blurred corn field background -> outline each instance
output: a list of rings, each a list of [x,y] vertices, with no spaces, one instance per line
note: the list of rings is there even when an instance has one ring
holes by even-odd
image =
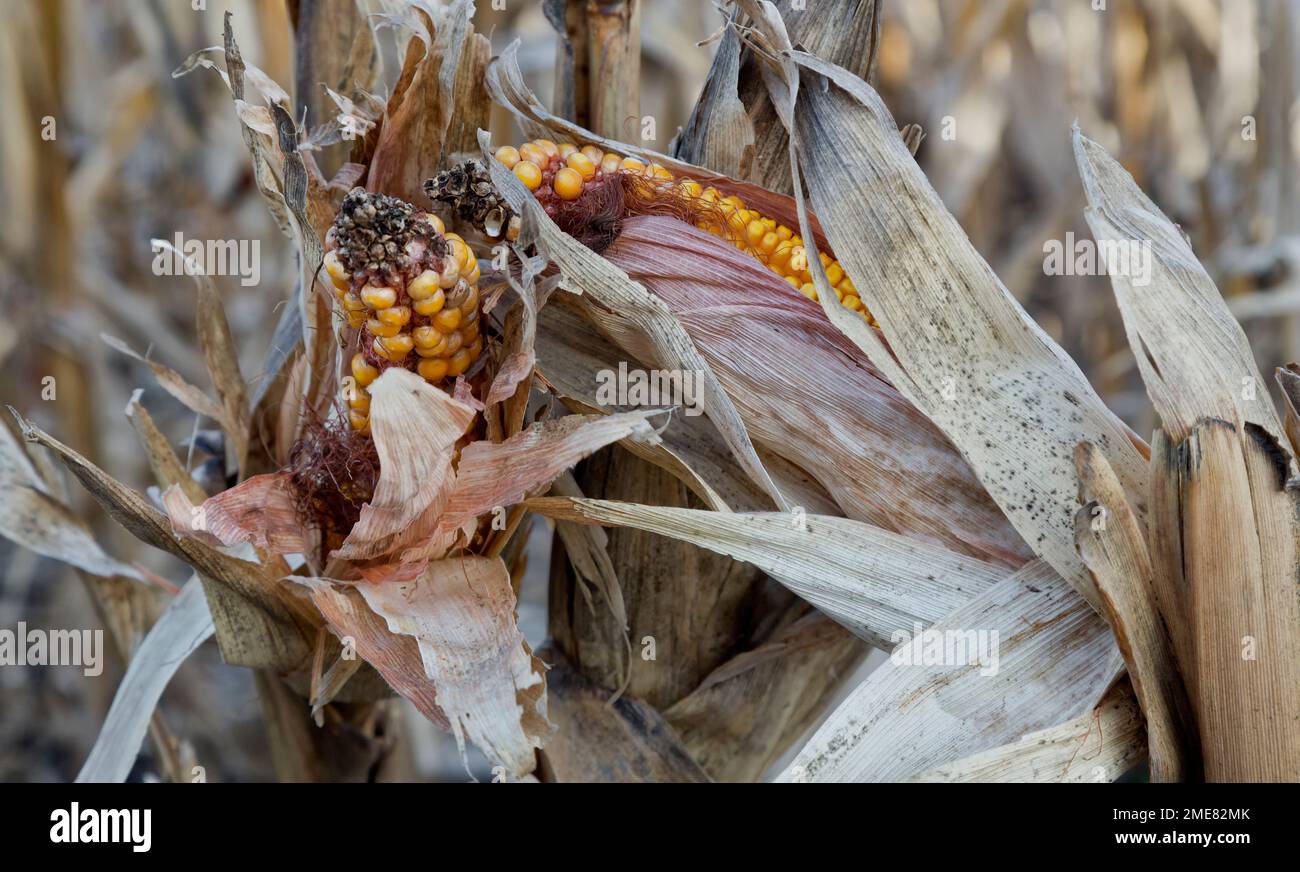
[[[257,284],[216,277],[251,393],[266,379],[267,348],[298,273],[294,252],[259,194],[228,91],[215,75],[172,75],[195,50],[222,43],[223,18],[229,11],[245,58],[289,90],[309,132],[337,112],[325,86],[360,102],[355,71],[379,62],[382,100],[401,64],[391,42],[347,69],[315,69],[297,60],[305,43],[352,45],[367,19],[401,5],[383,0],[16,0],[5,4],[1,31],[0,220],[0,398],[128,484],[145,492],[154,480],[123,413],[138,386],[156,422],[197,476],[224,450],[209,428],[153,382],[147,366],[103,341],[111,336],[197,385],[208,384],[195,330],[196,299],[190,279],[156,274],[152,239],[257,240],[260,252]],[[829,58],[871,80],[900,125],[920,125],[917,161],[979,251],[1026,309],[1076,360],[1108,406],[1141,435],[1156,423],[1106,277],[1044,275],[1044,241],[1089,235],[1069,131],[1075,122],[1115,156],[1188,238],[1243,327],[1264,371],[1300,355],[1300,1],[1269,0],[884,0],[877,33],[835,47]],[[535,649],[551,638],[574,667],[550,679],[625,691],[665,713],[693,749],[708,746],[709,731],[751,732],[768,749],[703,763],[720,778],[763,778],[880,654],[833,628],[805,632],[810,609],[742,563],[633,530],[609,531],[609,552],[621,572],[633,646],[653,627],[664,657],[625,669],[619,628],[576,605],[553,525],[537,518],[527,538],[528,570],[520,591],[520,626]],[[526,83],[555,110],[607,136],[667,152],[706,85],[724,18],[712,3],[693,1],[479,0],[472,22],[496,55],[517,39]],[[104,676],[87,679],[78,669],[0,669],[0,780],[71,780],[93,744],[130,651],[160,611],[166,592],[123,578],[95,584],[78,571],[0,539],[0,626],[110,628]],[[225,667],[211,641],[184,665],[162,698],[162,743],[146,745],[131,777],[148,779],[201,763],[214,781],[266,780],[278,771],[264,726],[269,698],[253,672]],[[704,678],[745,654],[787,659],[799,687],[770,688],[787,708],[776,736],[756,729],[764,713],[736,709],[734,725],[692,717]],[[466,780],[456,745],[403,702],[395,706],[390,744],[370,775],[384,780]],[[574,478],[593,497],[688,505],[682,485],[617,447],[586,460]],[[179,584],[190,574],[181,563],[132,539],[71,481],[63,498],[87,520],[106,552]],[[783,14],[874,6],[860,0],[777,0]],[[761,148],[743,177],[788,194],[788,162],[769,178]],[[348,159],[345,147],[322,139],[316,158],[328,178]],[[508,112],[492,108],[493,143],[523,142]],[[582,708],[551,712],[561,730]],[[686,618],[656,612],[681,601]],[[488,766],[475,752],[470,767],[482,778]],[[738,89],[758,88],[756,72]]]

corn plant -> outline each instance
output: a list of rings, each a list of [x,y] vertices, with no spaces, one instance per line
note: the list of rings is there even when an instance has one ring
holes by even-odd
[[[226,664],[253,670],[280,779],[366,779],[403,740],[394,699],[453,737],[466,768],[475,747],[497,781],[1113,781],[1136,773],[1153,781],[1300,780],[1300,506],[1300,367],[1277,368],[1278,408],[1241,327],[1184,233],[1082,124],[1063,131],[1081,187],[1078,205],[1102,253],[1134,365],[1159,422],[1148,440],[1129,426],[995,272],[916,161],[926,131],[898,124],[873,82],[900,69],[880,2],[850,0],[829,11],[749,0],[722,3],[712,68],[687,123],[662,153],[626,136],[637,109],[641,2],[547,4],[561,46],[552,109],[529,86],[517,40],[493,54],[471,0],[384,2],[367,11],[304,0],[293,6],[296,95],[243,58],[238,17],[225,15],[223,43],[182,60],[176,78],[219,77],[243,140],[245,170],[294,263],[258,388],[251,393],[223,295],[198,262],[178,251],[197,294],[196,347],[212,389],[117,340],[174,400],[217,427],[210,479],[198,477],[135,394],[127,414],[156,482],[144,493],[13,409],[24,446],[5,430],[6,537],[79,568],[98,597],[121,587],[173,590],[134,653],[80,779],[126,779],[147,733],[173,779],[184,779],[176,738],[154,707],[179,663],[213,635]],[[181,586],[109,555],[52,485],[50,459],[62,465],[116,525],[192,573]],[[520,590],[538,537],[550,541],[546,640],[534,649],[518,625]],[[126,632],[146,630],[137,615],[117,615]]]

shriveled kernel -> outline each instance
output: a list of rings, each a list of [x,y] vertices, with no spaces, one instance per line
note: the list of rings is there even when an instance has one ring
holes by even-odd
[[[584,181],[592,179],[596,172],[596,165],[586,154],[579,152],[568,155],[566,162],[568,167],[578,172],[581,177]]]
[[[353,409],[349,411],[349,418],[350,426],[355,430],[365,430],[368,426],[368,413],[360,410]]]
[[[368,308],[377,310],[392,307],[397,301],[397,291],[391,287],[375,286],[366,286],[361,293],[360,298]]]
[[[364,312],[350,311],[347,314],[347,321],[350,327],[354,329],[360,329],[368,320]]]
[[[426,358],[420,360],[417,364],[417,372],[421,377],[430,382],[435,383],[441,380],[447,376],[449,365],[448,361],[444,359],[436,359]]]
[[[466,343],[464,336],[458,329],[446,334],[446,346],[441,349],[439,356],[444,357],[451,356],[463,347]]]
[[[480,298],[479,290],[476,285],[472,284],[468,287],[468,292],[466,297],[459,307],[468,319],[468,313],[477,310]]]
[[[453,256],[449,256],[444,259],[443,270],[439,277],[439,287],[445,291],[453,287],[460,278],[461,270],[461,263]]]
[[[502,163],[508,168],[513,168],[521,159],[519,150],[510,145],[504,145],[497,149],[494,155],[496,159]]]
[[[369,393],[365,389],[358,386],[353,386],[347,393],[347,400],[350,408],[362,411],[368,411],[371,403],[371,398]]]
[[[440,235],[444,233],[446,229],[443,221],[437,216],[431,213],[425,213],[425,218],[429,221],[435,232]]]
[[[365,303],[359,296],[349,291],[343,298],[342,303],[345,310],[349,312],[364,312],[368,308]]]
[[[538,165],[529,160],[520,160],[513,168],[513,172],[528,189],[535,191],[540,187],[542,179],[542,174]]]
[[[482,352],[483,348],[483,342],[481,337],[475,339],[468,348],[470,360],[476,360]]]
[[[583,177],[579,172],[571,167],[565,167],[557,172],[553,181],[553,187],[557,196],[565,200],[575,200],[581,195],[583,187]]]
[[[366,386],[372,383],[380,374],[379,369],[366,361],[364,354],[357,352],[352,358],[350,364],[350,370],[357,383],[362,386]]]

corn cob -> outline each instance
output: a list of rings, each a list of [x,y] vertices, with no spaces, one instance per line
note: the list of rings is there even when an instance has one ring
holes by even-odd
[[[662,166],[607,152],[594,145],[581,146],[539,139],[517,148],[503,145],[494,154],[553,214],[561,201],[577,201],[587,187],[617,173],[631,173],[646,179],[663,197],[675,197],[697,208],[687,210],[696,216],[696,226],[735,245],[737,249],[754,257],[811,300],[819,299],[808,268],[808,255],[800,236],[790,228],[747,207],[742,200],[688,178],[678,180]],[[875,321],[865,309],[853,283],[839,263],[823,252],[819,256],[839,303],[863,315],[874,327]]]
[[[480,268],[472,251],[459,235],[447,232],[438,216],[421,212],[399,199],[355,188],[348,194],[325,240],[329,246],[322,267],[339,303],[343,320],[355,333],[356,350],[350,360],[350,376],[344,378],[344,396],[349,408],[349,422],[354,429],[368,433],[370,397],[367,388],[384,370],[394,365],[413,370],[433,385],[465,373],[482,352],[478,283]]]

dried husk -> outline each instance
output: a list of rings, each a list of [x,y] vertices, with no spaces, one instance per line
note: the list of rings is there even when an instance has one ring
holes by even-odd
[[[926,626],[950,614],[978,594],[991,589],[1005,577],[1006,569],[849,519],[814,515],[795,517],[785,513],[725,513],[580,498],[556,497],[528,500],[528,509],[559,520],[629,527],[684,541],[756,565],[863,639],[880,648],[893,648],[897,631],[911,633],[916,622]]]

